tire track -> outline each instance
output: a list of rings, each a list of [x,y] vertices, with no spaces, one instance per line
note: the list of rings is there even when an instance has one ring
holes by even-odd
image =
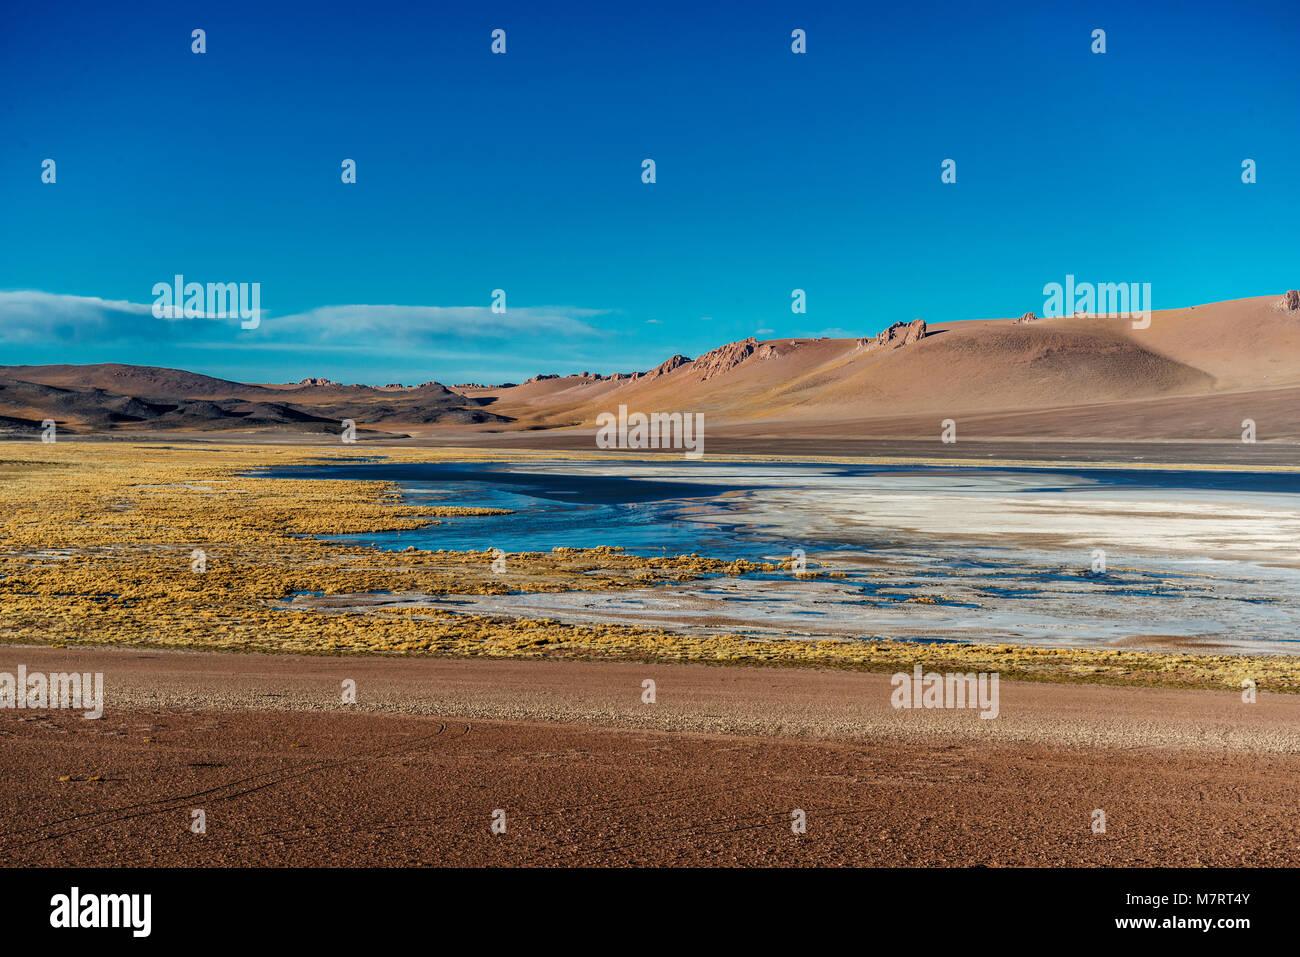
[[[410,740],[356,752],[339,758],[318,760],[305,767],[278,768],[229,781],[197,791],[170,795],[148,801],[80,814],[9,832],[0,837],[14,839],[0,842],[0,853],[14,853],[31,846],[72,836],[86,831],[181,809],[200,800],[219,803],[233,800],[329,769],[354,763],[359,760],[389,757],[433,741],[445,732],[447,724],[441,723],[437,732]],[[32,836],[68,824],[81,821],[85,823],[80,826]],[[231,788],[241,788],[230,793],[220,794]]]

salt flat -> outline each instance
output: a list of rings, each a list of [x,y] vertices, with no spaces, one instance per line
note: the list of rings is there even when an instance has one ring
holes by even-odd
[[[636,590],[458,596],[429,603],[438,608],[517,617],[552,617],[563,622],[650,625],[704,634],[734,633],[779,638],[889,638],[1243,653],[1295,653],[1300,626],[1300,482],[1290,473],[1172,470],[869,466],[788,463],[564,462],[495,464],[410,484],[431,502],[494,505],[506,487],[515,513],[508,527],[490,525],[491,540],[476,541],[474,519],[425,532],[361,537],[382,547],[453,541],[457,547],[546,550],[552,540],[567,545],[623,544],[643,555],[689,552],[782,560],[801,553],[811,575],[751,575]],[[419,604],[418,596],[386,600]]]

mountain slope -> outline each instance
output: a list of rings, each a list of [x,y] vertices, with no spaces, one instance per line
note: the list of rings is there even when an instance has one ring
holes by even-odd
[[[1300,438],[1300,306],[1274,295],[1153,313],[1149,327],[1135,330],[1129,320],[1079,317],[981,320],[927,326],[921,319],[857,339],[748,339],[718,347],[694,360],[677,354],[645,373],[614,375],[539,376],[520,385],[445,387],[433,381],[413,388],[346,385],[319,380],[281,385],[238,383],[182,371],[125,365],[0,367],[0,431],[26,431],[46,417],[86,430],[170,430],[275,429],[304,432],[337,432],[344,418],[363,428],[403,429],[418,437],[527,430],[591,432],[597,416],[625,404],[631,412],[703,412],[711,432],[776,436],[933,437],[942,418],[961,420],[967,436],[1033,438],[1109,438],[1150,441],[1180,438],[1239,438],[1244,418],[1258,420],[1260,440]]]

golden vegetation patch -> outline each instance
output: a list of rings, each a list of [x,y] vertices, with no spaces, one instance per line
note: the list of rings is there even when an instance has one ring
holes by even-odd
[[[283,610],[283,603],[298,593],[333,595],[397,592],[433,595],[609,589],[775,569],[778,565],[687,556],[643,559],[609,546],[510,555],[508,575],[494,573],[492,552],[388,551],[327,541],[313,536],[418,529],[463,515],[509,515],[505,510],[405,504],[396,484],[370,481],[274,479],[243,474],[248,470],[364,458],[333,450],[172,448],[139,445],[63,443],[53,446],[8,446],[0,497],[0,640],[50,644],[99,643],[293,651],[392,653],[438,645],[421,643],[420,636],[435,630],[426,624]],[[413,461],[452,457],[448,453],[407,454]]]
[[[65,442],[3,445],[0,457],[0,642],[58,645],[127,645],[286,653],[609,658],[909,670],[916,662],[931,670],[997,671],[1008,677],[1236,688],[1247,677],[1269,690],[1300,691],[1300,664],[1281,656],[1238,657],[1065,650],[971,644],[926,645],[875,638],[859,641],[764,640],[731,635],[695,636],[650,628],[569,625],[547,620],[497,619],[417,606],[317,609],[291,603],[296,594],[359,596],[376,593],[427,596],[628,588],[791,568],[787,563],[728,562],[693,555],[642,559],[610,546],[509,555],[507,575],[492,571],[492,552],[387,551],[323,540],[316,536],[426,528],[463,515],[509,516],[500,510],[407,504],[394,483],[329,479],[272,479],[244,473],[269,468],[373,460],[371,455],[340,448],[219,447]],[[382,455],[397,462],[521,459],[531,456],[472,451],[383,448]],[[194,572],[194,550],[203,551],[204,572]]]

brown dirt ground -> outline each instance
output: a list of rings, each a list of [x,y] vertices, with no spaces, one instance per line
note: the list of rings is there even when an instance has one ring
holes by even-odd
[[[0,847],[10,865],[513,865],[1296,865],[1300,853],[1300,697],[1264,695],[1253,706],[1228,693],[1002,682],[1000,718],[981,721],[974,712],[894,711],[885,675],[781,669],[585,662],[341,659],[6,647],[0,651],[0,670],[102,670],[107,704],[100,721],[64,711],[0,711]],[[338,703],[343,678],[357,681],[358,705]],[[789,825],[795,808],[807,812],[807,833],[795,836]],[[207,834],[188,830],[195,808],[207,812]],[[644,679],[657,681],[657,703],[640,702]],[[506,834],[490,833],[491,814],[506,811]],[[1106,811],[1106,834],[1090,830],[1094,808]]]

